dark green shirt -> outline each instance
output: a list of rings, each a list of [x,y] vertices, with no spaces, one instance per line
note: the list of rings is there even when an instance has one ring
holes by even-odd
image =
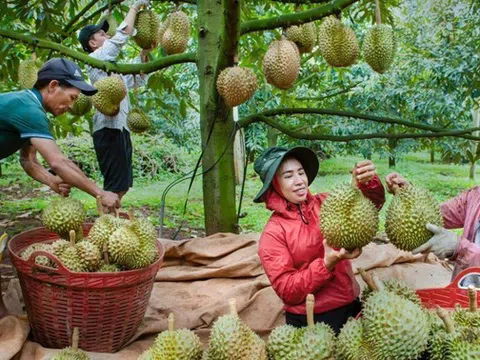
[[[42,138],[54,140],[50,130],[48,117],[42,105],[42,97],[40,93],[37,89],[25,90],[0,94],[0,159],[5,158],[19,150],[25,144],[29,142],[31,138]]]

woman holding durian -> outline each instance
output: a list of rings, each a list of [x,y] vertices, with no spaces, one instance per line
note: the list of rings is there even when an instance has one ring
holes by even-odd
[[[266,225],[260,239],[258,252],[263,266],[273,288],[284,304],[286,323],[298,327],[307,326],[305,300],[309,292],[315,295],[314,321],[328,323],[337,334],[350,316],[356,316],[360,310],[359,296],[360,288],[354,277],[350,260],[358,257],[361,253],[361,247],[351,249],[332,247],[324,237],[321,228],[322,206],[328,197],[328,193],[311,194],[308,187],[316,177],[320,165],[314,151],[304,147],[296,147],[289,150],[282,147],[274,147],[266,149],[255,162],[254,168],[263,182],[263,187],[254,199],[256,203],[264,202],[273,213]],[[355,190],[371,200],[377,209],[381,208],[386,199],[384,189],[371,161],[366,160],[357,164],[352,170],[352,178]]]

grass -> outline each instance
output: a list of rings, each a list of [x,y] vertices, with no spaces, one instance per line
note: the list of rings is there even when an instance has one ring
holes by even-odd
[[[468,165],[456,165],[436,163],[430,165],[428,153],[409,154],[397,163],[395,170],[403,175],[414,184],[429,189],[439,201],[444,201],[477,184],[468,178],[469,170]],[[54,195],[48,192],[38,191],[43,186],[27,176],[19,166],[15,164],[3,169],[3,174],[0,178],[0,218],[14,218],[29,211],[34,215],[40,213]],[[121,207],[128,208],[133,207],[142,209],[158,225],[159,221],[162,193],[169,184],[178,177],[167,173],[161,180],[150,181],[143,179],[136,179],[133,187],[124,198]],[[261,186],[261,182],[254,172],[250,163],[242,205],[242,212],[246,212],[247,216],[239,220],[242,232],[261,232],[271,213],[262,204],[255,204],[251,201]],[[357,162],[363,159],[358,156],[343,156],[322,161],[319,174],[310,188],[313,193],[329,191],[338,183],[350,180],[349,170]],[[166,198],[164,224],[168,228],[176,228],[180,223],[189,181],[184,181],[170,190]],[[201,178],[197,177],[189,196],[185,223],[191,228],[203,228],[203,210]],[[71,194],[84,202],[90,215],[95,215],[95,202],[93,198],[75,188]],[[378,173],[383,181],[386,175],[392,171],[388,169],[387,159],[374,158]],[[382,229],[386,207],[391,199],[391,195],[387,195],[387,202],[380,214]],[[237,206],[241,188],[237,187]],[[9,189],[17,184],[21,184],[19,188]],[[477,179],[480,174],[480,169],[477,173]]]

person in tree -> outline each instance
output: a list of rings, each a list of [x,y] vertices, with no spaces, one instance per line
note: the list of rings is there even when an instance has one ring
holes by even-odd
[[[427,229],[432,232],[433,236],[430,240],[412,251],[413,254],[433,252],[439,259],[449,259],[455,263],[452,279],[461,271],[473,266],[480,266],[480,187],[476,186],[463,192],[459,195],[441,204],[440,209],[443,216],[445,228],[439,227],[432,224],[427,224]],[[396,172],[392,172],[386,176],[386,180],[387,190],[392,193],[395,185],[402,187],[410,184],[402,175]],[[470,276],[463,281],[461,286],[467,286],[473,284],[480,288],[480,276]],[[463,234],[459,235],[446,229],[457,229],[463,227]]]
[[[132,155],[132,147],[129,129],[127,123],[127,117],[130,110],[130,102],[128,94],[121,102],[119,112],[114,116],[107,116],[96,110],[93,116],[93,141],[96,154],[104,180],[104,189],[117,193],[121,199],[133,184]],[[118,27],[114,36],[110,37],[107,33],[109,26],[108,21],[103,21],[97,25],[91,24],[82,28],[79,34],[79,40],[84,51],[88,52],[91,57],[101,60],[114,62],[120,54],[122,48],[130,36],[134,36],[136,32],[134,25],[137,13],[140,7],[149,5],[151,0],[138,0],[133,2],[124,20]],[[145,85],[148,78],[146,74],[140,75],[119,75],[128,89]],[[104,70],[86,66],[92,84],[109,75]],[[150,49],[142,51],[138,61],[147,62]]]
[[[309,187],[317,175],[319,164],[317,157],[313,151],[305,147],[296,147],[289,150],[283,147],[271,147],[264,151],[254,164],[254,169],[263,182],[263,186],[254,199],[257,203],[265,202],[267,208],[273,212],[260,237],[258,253],[266,273],[276,293],[284,303],[286,323],[298,327],[307,326],[305,300],[309,292],[315,295],[314,317],[316,322],[326,322],[337,334],[350,316],[356,316],[360,310],[360,303],[358,299],[360,288],[354,277],[350,260],[358,257],[361,253],[361,248],[350,251],[332,248],[325,240],[320,229],[321,207],[329,193],[310,194]],[[351,174],[356,179],[358,187],[367,198],[371,199],[377,208],[381,208],[385,200],[385,191],[371,161],[367,160],[357,163]]]
[[[20,163],[25,172],[34,179],[48,186],[54,191],[64,196],[68,196],[72,186],[84,191],[94,197],[101,196],[104,207],[112,211],[120,206],[120,200],[117,194],[105,191],[99,187],[92,181],[59,149],[51,132],[47,112],[57,116],[68,111],[80,92],[88,96],[95,94],[98,90],[84,81],[80,67],[72,61],[62,58],[53,58],[46,62],[37,73],[37,80],[32,89],[28,89],[0,94],[0,160],[20,151]],[[41,165],[37,157],[37,151],[56,174],[54,175]],[[0,301],[0,318],[7,314],[3,301]]]

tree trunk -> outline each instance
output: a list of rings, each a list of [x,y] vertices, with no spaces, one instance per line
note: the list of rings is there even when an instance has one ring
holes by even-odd
[[[202,146],[205,150],[203,158],[203,185],[203,196],[205,219],[205,227],[207,235],[219,232],[238,232],[238,228],[236,216],[234,160],[233,153],[234,125],[231,107],[227,106],[217,92],[216,87],[216,79],[220,71],[224,68],[232,65],[239,37],[239,26],[240,2],[229,0],[221,2],[214,0],[198,1],[199,46],[197,63],[199,75],[200,95],[200,122],[202,142]]]
[[[434,143],[435,142],[431,141],[430,152],[430,162],[432,165],[435,161],[435,148]]]
[[[394,168],[396,165],[396,159],[394,153],[395,155],[395,149],[397,145],[397,139],[389,139],[388,144],[389,144],[389,148],[390,156],[389,154],[388,164],[389,168]]]
[[[480,117],[479,104],[475,103],[472,111],[473,119],[473,125],[474,127],[478,127],[480,123]],[[472,180],[475,180],[476,165],[476,161],[470,164],[469,178]],[[475,157],[477,151],[478,146],[477,142],[472,142],[471,150]],[[476,130],[473,135],[477,136],[478,132]]]

